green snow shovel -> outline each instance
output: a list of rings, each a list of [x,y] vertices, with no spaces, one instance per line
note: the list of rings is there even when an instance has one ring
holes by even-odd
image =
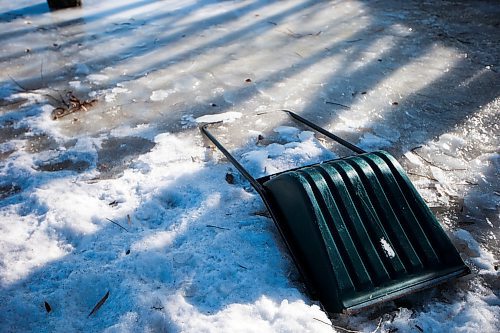
[[[345,312],[353,313],[372,305],[396,298],[471,273],[441,226],[414,187],[397,160],[385,151],[367,152],[290,111],[286,111],[291,117],[354,151],[357,155],[323,162],[318,164],[286,171],[256,179],[227,151],[208,129],[208,123],[200,128],[202,132],[228,159],[242,174],[261,196],[294,260],[312,297],[318,299],[327,313]]]

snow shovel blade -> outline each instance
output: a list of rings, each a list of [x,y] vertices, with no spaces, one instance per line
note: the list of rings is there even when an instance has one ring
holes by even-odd
[[[410,181],[397,161],[386,152],[377,151],[282,173],[277,176],[260,180],[267,194],[270,209],[286,238],[290,248],[325,310],[330,313],[345,312],[356,312],[370,305],[396,298],[415,291],[436,285],[449,279],[467,274],[469,270],[446,234]]]
[[[312,297],[318,299],[327,313],[357,312],[371,305],[400,297],[470,273],[448,236],[418,193],[400,165],[389,153],[382,151],[368,153],[301,117],[287,110],[292,117],[354,151],[357,155],[299,168],[256,179],[226,150],[208,130],[206,125],[200,129],[249,181],[261,196],[268,209],[304,280]]]

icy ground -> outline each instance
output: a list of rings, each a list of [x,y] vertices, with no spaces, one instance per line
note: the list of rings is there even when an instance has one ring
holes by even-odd
[[[327,1],[83,0],[83,8],[50,13],[44,0],[0,1],[0,332],[289,332],[500,332],[499,232],[500,106],[500,7],[496,1]],[[387,149],[401,162],[473,271],[472,275],[353,316],[337,315],[330,321],[317,304],[306,296],[299,277],[259,197],[223,158],[206,144],[196,127],[202,122],[224,120],[215,131],[255,176],[342,155],[346,152],[289,121],[276,109],[289,108],[367,149]],[[96,104],[55,121],[50,118],[53,108],[60,107],[69,90],[81,101],[97,99]],[[108,291],[109,297],[89,316]]]

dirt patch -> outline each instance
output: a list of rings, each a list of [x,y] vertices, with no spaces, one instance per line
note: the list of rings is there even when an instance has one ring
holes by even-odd
[[[112,178],[116,178],[120,177],[125,169],[129,167],[130,163],[137,159],[137,157],[150,151],[155,145],[155,143],[149,140],[137,137],[125,137],[121,138],[110,138],[102,143],[101,149],[98,153],[98,158],[97,169],[101,172],[100,179]]]
[[[11,196],[20,192],[21,192],[22,188],[17,185],[13,184],[1,184],[0,187],[0,200]]]
[[[80,173],[86,170],[90,165],[90,163],[86,161],[74,161],[67,159],[69,160],[57,161],[49,162],[38,165],[37,170],[39,171],[54,172],[66,170],[71,171],[75,171]]]

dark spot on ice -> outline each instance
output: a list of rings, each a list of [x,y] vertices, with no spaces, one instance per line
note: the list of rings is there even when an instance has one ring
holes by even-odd
[[[137,157],[150,151],[155,145],[155,143],[146,139],[138,137],[111,137],[102,143],[101,148],[98,152],[98,158],[97,167],[101,174],[99,178],[103,179],[116,178],[120,177],[125,169],[133,162],[137,160]]]
[[[248,83],[252,82],[253,81],[249,78],[248,78],[244,81]]]
[[[43,163],[37,166],[38,171],[54,172],[61,171],[66,171],[64,170],[71,171],[82,172],[90,167],[90,163],[82,160],[74,161],[70,159],[60,161],[51,161]]]
[[[22,188],[17,185],[13,184],[0,184],[0,199],[3,199],[21,192]]]
[[[365,91],[361,92],[362,95],[367,94],[367,93],[368,92]]]
[[[217,107],[217,104],[213,103],[211,103],[212,108],[213,107]]]
[[[24,135],[30,131],[30,129],[26,127],[22,127],[16,128],[9,125],[5,127],[1,128],[0,135],[0,143],[3,143],[9,141],[13,139],[20,139],[24,138]]]
[[[50,313],[52,311],[51,307],[49,303],[45,301],[44,304],[45,308],[47,313]]]
[[[392,105],[396,106],[400,104],[397,102],[392,102]]]
[[[382,59],[378,58],[380,59],[377,59],[377,61],[382,62]]]
[[[127,249],[125,253],[127,255],[131,254],[130,253],[130,249]]]
[[[228,172],[229,173],[226,173],[225,179],[228,184],[234,184],[234,175]]]
[[[170,209],[180,208],[184,208],[185,204],[186,204],[185,200],[186,198],[181,193],[172,191],[165,191],[161,196],[160,200],[161,200],[165,208]]]
[[[37,153],[37,152],[49,150],[57,148],[57,142],[52,138],[50,138],[47,134],[41,133],[43,134],[39,134],[27,137],[26,151],[30,153]]]

